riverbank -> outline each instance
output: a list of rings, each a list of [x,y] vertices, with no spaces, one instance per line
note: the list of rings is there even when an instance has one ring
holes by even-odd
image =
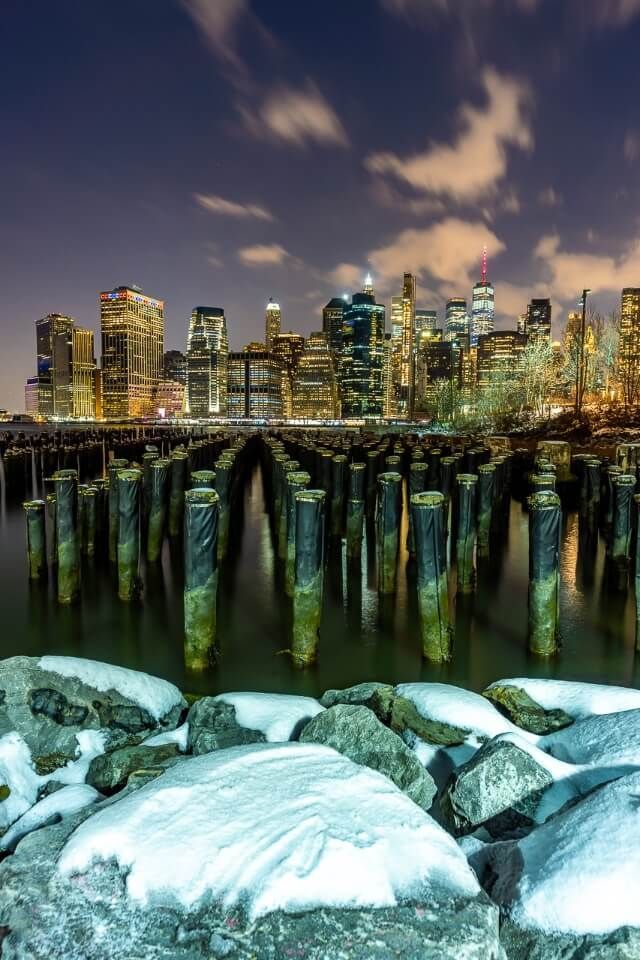
[[[71,657],[14,658],[0,662],[0,943],[3,960],[108,960],[112,958],[301,957],[318,960],[437,956],[444,958],[591,958],[636,956],[640,948],[640,885],[636,868],[640,839],[635,800],[640,784],[640,690],[550,680],[502,679],[479,695],[445,683],[365,684],[312,697],[244,692],[186,699],[173,684],[138,672]]]

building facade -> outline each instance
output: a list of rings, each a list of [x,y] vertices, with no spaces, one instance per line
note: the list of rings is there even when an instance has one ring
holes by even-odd
[[[479,388],[484,388],[500,377],[514,379],[522,368],[522,357],[527,341],[526,335],[514,331],[502,330],[483,335],[479,339],[477,350],[477,380]]]
[[[94,354],[94,335],[92,330],[74,327],[72,331],[71,382],[71,418],[94,419],[96,414],[95,397],[95,370],[96,366]]]
[[[482,257],[481,278],[474,286],[472,300],[471,323],[471,346],[477,346],[479,337],[493,332],[495,323],[495,297],[493,285],[487,278],[487,252],[485,247]]]
[[[163,381],[174,381],[183,384],[186,389],[187,377],[187,362],[185,354],[182,351],[176,350],[165,351],[163,358]]]
[[[228,416],[235,419],[280,419],[283,415],[281,388],[281,368],[270,352],[262,344],[250,345],[242,351],[230,353],[228,365],[228,400],[227,404]]]
[[[534,298],[528,303],[524,324],[524,333],[531,339],[544,339],[550,342],[551,338],[552,308],[550,299],[546,298]]]
[[[307,339],[294,376],[293,397],[293,415],[295,419],[329,420],[337,419],[339,415],[338,394],[334,363],[325,333],[311,333]]]
[[[25,414],[35,417],[39,415],[39,380],[38,375],[27,379],[25,383],[24,394],[25,392]]]
[[[37,370],[38,389],[37,393],[38,415],[63,419],[81,418],[90,419],[95,417],[94,373],[95,369],[94,348],[94,336],[91,330],[75,326],[74,318],[60,314],[49,314],[36,322]]]
[[[351,304],[345,306],[343,333],[344,337],[339,376],[342,411],[342,418],[381,418],[384,411],[383,366],[385,343],[385,306],[376,303],[374,293],[354,293]],[[369,276],[364,286],[372,289]]]
[[[624,288],[621,295],[620,328],[617,377],[618,381],[618,388],[623,402],[628,405],[637,403],[640,395],[640,288]]]
[[[466,298],[458,297],[447,299],[445,317],[445,341],[453,341],[469,334],[469,320],[467,302]]]
[[[157,386],[155,400],[155,414],[158,419],[173,418],[178,418],[182,416],[184,412],[186,399],[186,394],[185,385],[175,380],[161,380]]]
[[[416,410],[434,415],[439,392],[443,385],[459,385],[459,357],[454,350],[453,342],[423,338],[422,343],[417,352],[416,363]]]
[[[281,334],[281,312],[280,305],[270,298],[265,311],[265,342],[267,350],[270,350],[274,339]]]
[[[189,324],[186,357],[187,376],[186,395],[186,412],[189,416],[197,418],[220,417],[226,415],[227,401],[227,366],[229,350],[225,315],[223,309],[215,307],[199,306],[193,308]]]
[[[287,418],[292,416],[294,380],[298,364],[305,347],[305,340],[302,335],[292,332],[281,333],[272,340],[271,354],[280,366],[281,374],[281,387],[283,410],[283,416]]]
[[[156,388],[163,375],[164,331],[164,302],[144,295],[137,287],[121,286],[100,294],[100,309],[102,344],[102,372],[103,414],[106,419],[122,419],[154,416]]]
[[[345,298],[332,298],[323,309],[323,332],[327,340],[332,355],[337,359],[342,349],[343,339],[343,319],[345,304]]]

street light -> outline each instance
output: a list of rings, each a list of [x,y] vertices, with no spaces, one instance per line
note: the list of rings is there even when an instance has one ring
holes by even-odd
[[[586,319],[586,308],[587,298],[591,290],[587,288],[584,288],[580,300],[582,308],[580,329],[579,352],[576,379],[576,387],[575,410],[576,415],[580,415],[584,390],[584,350]]]

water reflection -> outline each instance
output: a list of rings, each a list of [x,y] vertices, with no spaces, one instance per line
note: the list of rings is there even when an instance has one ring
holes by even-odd
[[[258,466],[248,476],[243,500],[232,513],[228,556],[220,568],[218,624],[219,662],[203,675],[186,671],[183,656],[182,543],[165,543],[160,564],[142,565],[143,593],[138,602],[118,602],[114,570],[103,555],[83,559],[81,600],[70,608],[57,607],[53,580],[30,585],[27,578],[24,519],[20,504],[5,504],[4,485],[0,483],[0,577],[4,628],[0,640],[0,655],[66,653],[121,663],[167,677],[187,690],[206,692],[235,689],[290,690],[308,694],[369,679],[393,681],[442,680],[479,689],[500,676],[531,674],[635,684],[640,680],[635,644],[635,602],[628,574],[607,564],[604,541],[596,529],[569,512],[564,519],[561,564],[561,651],[551,662],[529,656],[527,645],[528,518],[520,503],[513,502],[492,529],[489,556],[477,558],[477,587],[473,596],[456,595],[455,556],[450,577],[450,600],[455,639],[452,663],[438,666],[422,662],[413,564],[406,550],[406,509],[402,521],[396,596],[380,598],[377,593],[374,523],[367,520],[360,560],[347,559],[344,543],[330,544],[318,664],[308,671],[295,671],[286,652],[290,644],[291,606],[283,587],[283,564],[277,560],[272,520],[265,508],[267,485]],[[38,493],[38,464],[31,464]]]

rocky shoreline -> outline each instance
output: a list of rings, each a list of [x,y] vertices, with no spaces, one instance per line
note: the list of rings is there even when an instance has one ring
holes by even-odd
[[[188,702],[171,683],[130,670],[62,656],[0,660],[0,957],[4,960],[98,960],[146,958],[189,960],[212,957],[326,960],[371,960],[435,958],[468,960],[614,960],[640,956],[640,820],[640,691],[592,684],[520,678],[497,681],[481,695],[440,683],[367,683],[313,697],[238,692]]]

